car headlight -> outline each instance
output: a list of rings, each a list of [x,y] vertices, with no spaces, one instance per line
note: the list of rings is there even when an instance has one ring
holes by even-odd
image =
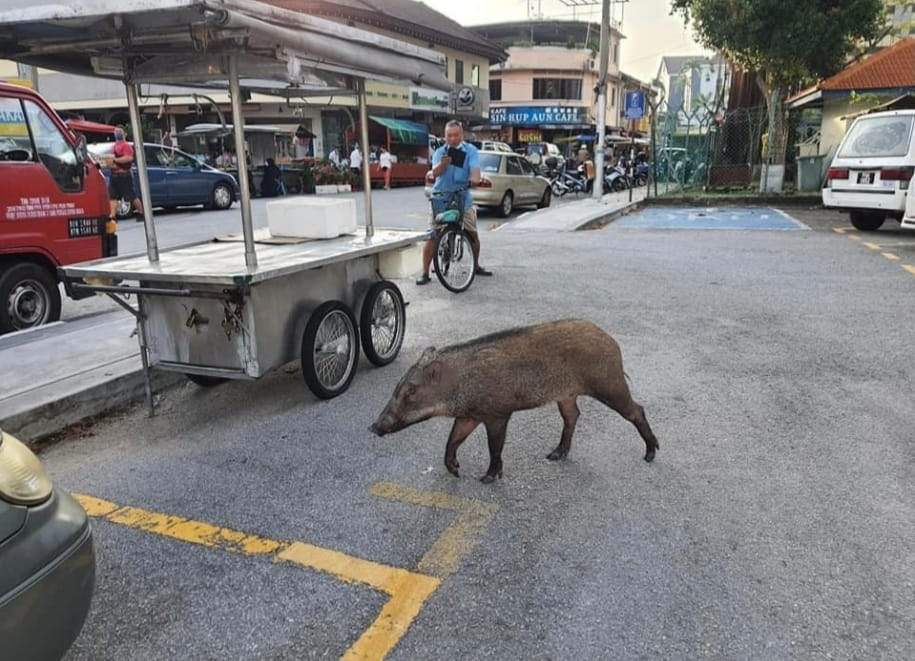
[[[51,495],[52,483],[36,455],[28,447],[12,436],[0,430],[0,498],[14,504],[23,505],[35,505],[47,500]]]

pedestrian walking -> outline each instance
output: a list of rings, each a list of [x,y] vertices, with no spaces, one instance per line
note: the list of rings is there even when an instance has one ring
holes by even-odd
[[[392,158],[390,153],[383,145],[380,149],[379,163],[384,179],[384,186],[385,190],[391,190],[392,161]]]
[[[138,216],[136,221],[143,222],[143,208],[141,202],[135,192],[133,183],[132,168],[135,157],[134,149],[126,140],[125,130],[121,127],[117,127],[114,132],[115,142],[113,149],[113,158],[110,170],[109,188],[110,210],[110,220],[116,220],[118,207],[121,200],[129,200]]]

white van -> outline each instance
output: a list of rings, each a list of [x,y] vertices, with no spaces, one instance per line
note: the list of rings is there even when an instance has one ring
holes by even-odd
[[[828,208],[848,209],[852,226],[863,231],[877,231],[888,215],[899,221],[903,218],[915,168],[915,110],[900,110],[868,114],[857,118],[843,140],[828,171],[826,185],[822,192],[823,204]],[[915,222],[906,219],[905,226],[915,226]]]

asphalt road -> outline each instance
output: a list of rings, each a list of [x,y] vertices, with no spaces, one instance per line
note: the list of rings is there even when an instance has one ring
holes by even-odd
[[[189,384],[163,396],[160,415],[148,420],[140,408],[125,411],[46,449],[41,456],[60,487],[113,502],[94,506],[99,578],[92,613],[68,659],[324,658],[392,643],[391,659],[621,659],[646,658],[787,659],[915,659],[915,480],[912,331],[915,322],[915,275],[901,267],[915,252],[911,245],[880,249],[832,230],[848,227],[833,214],[796,212],[811,231],[708,231],[625,228],[567,234],[496,231],[486,235],[494,278],[478,280],[463,296],[401,282],[409,306],[406,344],[399,359],[383,369],[362,366],[349,392],[331,401],[317,402],[305,389],[299,372],[284,369],[257,383],[234,383],[207,390]],[[560,437],[561,422],[555,406],[517,414],[509,424],[504,478],[489,487],[473,479],[486,471],[486,441],[479,430],[460,448],[461,479],[453,478],[441,464],[449,421],[438,419],[377,440],[366,429],[405,371],[427,345],[441,346],[516,325],[564,317],[590,318],[618,338],[636,399],[642,403],[662,446],[653,465],[642,462],[643,443],[630,425],[594,400],[583,401],[570,459],[557,465],[544,459]],[[887,243],[913,241],[912,233],[874,235]],[[396,569],[439,577],[434,582]]]
[[[216,236],[241,232],[241,221],[238,203],[226,211],[208,211],[200,207],[186,208],[171,212],[155,209],[155,216],[158,242],[161,248],[209,240]],[[425,228],[428,224],[429,204],[424,195],[422,187],[400,187],[389,191],[373,190],[373,214],[376,227]],[[102,312],[118,310],[117,305],[103,296],[74,301],[63,296],[61,319],[65,321]],[[143,253],[146,249],[144,224],[133,219],[127,219],[119,222],[119,254]],[[531,210],[527,208],[515,209],[508,219],[499,218],[494,210],[481,209],[479,213],[479,227],[485,231],[514,219]],[[269,199],[256,198],[251,202],[254,227],[266,227],[266,205]],[[352,198],[356,201],[358,219],[362,224],[364,199],[362,192],[338,195]],[[562,204],[580,198],[578,195],[554,200],[554,204]]]

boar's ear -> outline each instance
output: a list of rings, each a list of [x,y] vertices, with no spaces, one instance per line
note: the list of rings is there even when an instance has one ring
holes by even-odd
[[[437,385],[441,382],[443,367],[442,361],[436,360],[425,367],[423,370],[424,381],[428,384],[433,385]]]

